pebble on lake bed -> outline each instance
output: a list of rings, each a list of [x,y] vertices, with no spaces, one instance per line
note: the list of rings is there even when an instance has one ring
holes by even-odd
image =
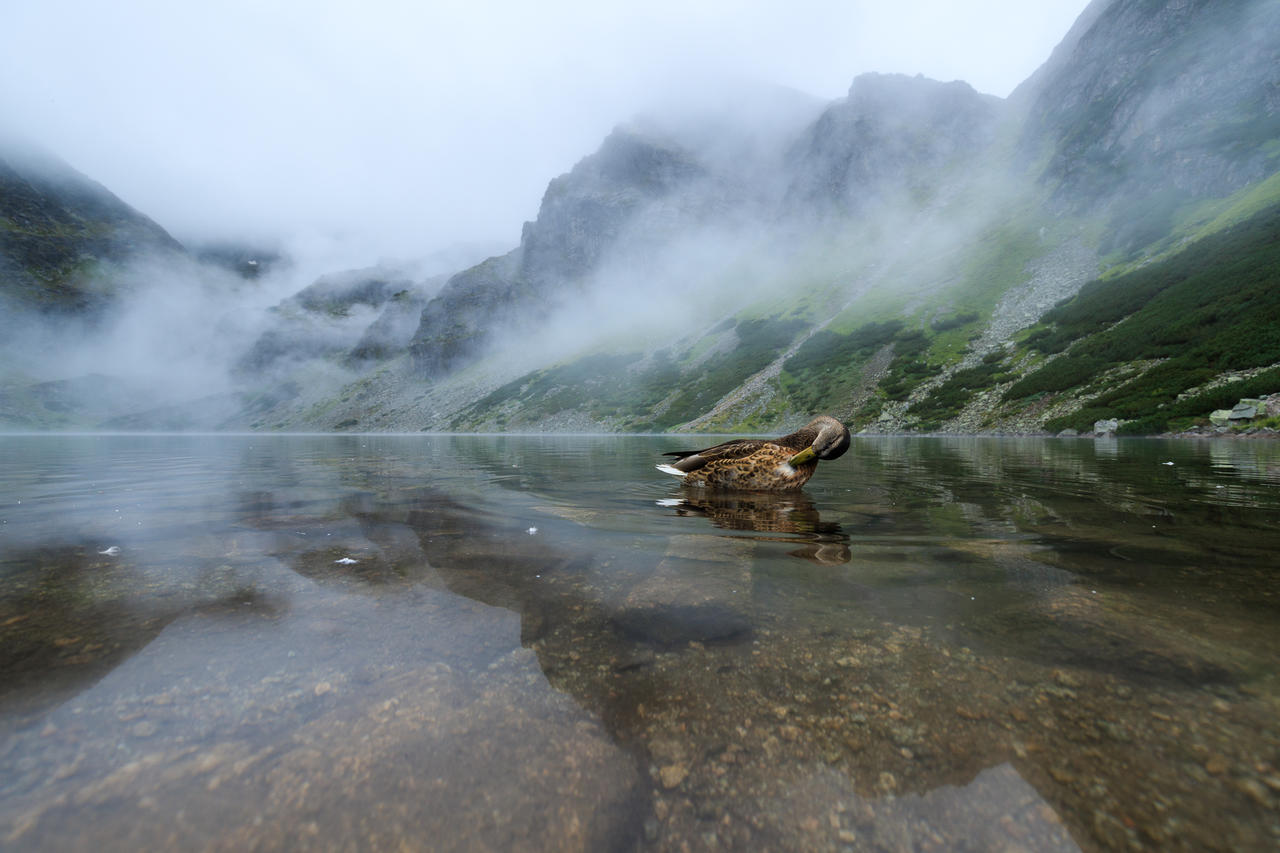
[[[659,776],[662,786],[666,789],[670,790],[680,785],[688,775],[688,768],[680,764],[672,764],[661,767],[659,771]]]

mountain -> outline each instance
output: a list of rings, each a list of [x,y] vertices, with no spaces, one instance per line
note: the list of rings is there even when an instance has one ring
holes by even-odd
[[[1196,0],[1178,3],[1096,2],[1086,14],[1093,23],[1075,36],[1071,49],[1056,59],[1052,72],[1030,82],[1025,91],[1014,94],[1031,100],[1019,146],[1024,159],[1043,162],[1039,179],[1054,188],[1054,199],[1074,211],[1103,210],[1114,233],[1103,248],[1137,249],[1170,231],[1177,209],[1197,199],[1222,196],[1270,176],[1276,169],[1275,142],[1280,136],[1280,4],[1239,0]]]
[[[418,326],[419,317],[427,302],[427,295],[437,289],[430,281],[416,283],[409,272],[385,265],[324,276],[269,310],[271,322],[237,364],[237,369],[246,374],[260,374],[278,366],[280,361],[335,357],[354,363],[377,361],[404,350]]]
[[[232,410],[210,401],[111,421],[144,427],[152,417],[186,428],[416,430],[786,430],[819,412],[835,414],[863,431],[1018,432],[1111,429],[1140,433],[1188,427],[1240,396],[1280,392],[1280,321],[1273,295],[1280,289],[1280,64],[1280,4],[1272,0],[1094,0],[1043,65],[1006,100],[982,94],[964,83],[876,73],[858,76],[845,97],[825,105],[784,90],[744,91],[620,125],[594,151],[552,182],[515,248],[433,280],[382,267],[327,276],[267,311],[255,341],[238,354]]]

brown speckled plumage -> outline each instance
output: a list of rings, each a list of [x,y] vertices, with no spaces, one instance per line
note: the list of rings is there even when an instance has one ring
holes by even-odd
[[[778,491],[798,489],[804,485],[816,470],[818,459],[835,459],[847,450],[851,440],[847,428],[832,417],[820,416],[798,431],[776,439],[738,439],[698,451],[675,451],[663,455],[676,457],[677,461],[659,469],[684,477],[686,485],[694,487],[764,491]]]

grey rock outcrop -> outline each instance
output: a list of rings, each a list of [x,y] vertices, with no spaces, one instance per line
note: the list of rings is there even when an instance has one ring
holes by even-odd
[[[1093,434],[1097,436],[1110,436],[1114,435],[1120,424],[1118,419],[1113,418],[1109,419],[1104,419],[1096,421],[1093,425]]]
[[[980,155],[991,142],[1002,107],[1001,99],[978,93],[965,82],[942,83],[919,76],[864,74],[854,80],[847,97],[831,105],[804,134],[788,156],[796,174],[789,192],[789,206],[811,212],[815,210],[846,214],[864,211],[875,204],[928,193],[937,188],[944,170]]]
[[[482,352],[497,330],[530,325],[548,312],[567,291],[596,269],[605,253],[626,237],[633,248],[646,242],[660,242],[677,231],[686,205],[677,197],[708,174],[692,155],[675,143],[621,127],[611,134],[596,153],[579,162],[570,172],[550,181],[536,220],[525,224],[519,247],[506,255],[491,258],[452,277],[437,297],[427,304],[409,348],[417,374],[430,379],[461,366]]]
[[[1020,148],[1026,163],[1045,162],[1040,178],[1054,188],[1059,201],[1079,210],[1113,205],[1130,233],[1118,236],[1136,238],[1141,218],[1164,216],[1179,200],[1224,195],[1273,171],[1267,145],[1280,130],[1280,5],[1260,0],[1149,2],[1142,0],[1097,0],[1048,64],[1015,94],[1015,101],[1028,104]],[[1158,230],[1159,223],[1149,222],[1146,230]]]

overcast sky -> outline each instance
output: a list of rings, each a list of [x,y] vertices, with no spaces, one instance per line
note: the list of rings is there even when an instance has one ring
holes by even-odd
[[[720,0],[651,0],[623,3],[594,0],[279,1],[261,0],[6,0],[0,28],[0,115],[9,127],[43,144],[190,243],[216,236],[341,239],[355,255],[409,257],[457,242],[518,243],[521,222],[534,217],[546,183],[596,148],[611,127],[707,81],[739,80],[788,86],[828,100],[844,96],[853,77],[867,71],[918,73],[941,80],[963,79],[981,91],[1004,97],[1050,55],[1088,0]]]

